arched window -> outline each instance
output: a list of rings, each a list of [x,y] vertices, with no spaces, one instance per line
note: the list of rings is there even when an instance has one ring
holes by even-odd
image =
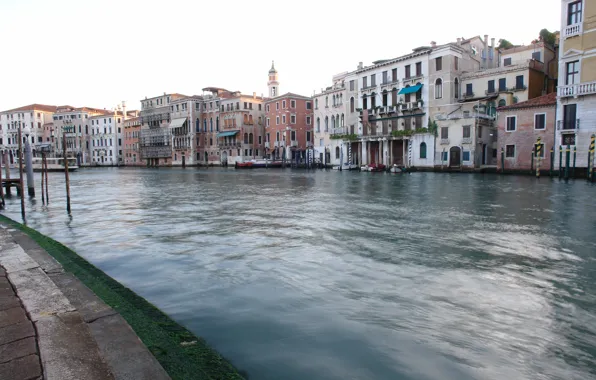
[[[354,106],[354,97],[351,97],[350,100],[350,112],[353,113],[355,111]]]
[[[251,124],[252,126],[253,122],[253,115],[249,115],[249,124]]]
[[[315,99],[315,109],[318,109],[318,99]]]
[[[244,143],[247,144],[248,144],[248,133],[244,133]]]
[[[210,118],[210,132],[213,132],[213,118]]]
[[[420,145],[420,159],[426,159],[427,157],[427,147],[425,142],[422,142]]]
[[[316,131],[319,132],[320,132],[320,118],[317,118]]]
[[[392,101],[392,105],[395,106],[398,104],[398,92],[397,88],[393,88],[391,93]]]
[[[340,94],[340,104],[343,104],[343,94]]]
[[[504,99],[500,99],[498,105],[500,107],[506,106],[506,100]]]
[[[455,99],[458,99],[459,97],[459,80],[456,78],[454,82],[454,95]]]
[[[334,129],[336,128],[335,120],[335,116],[332,116],[331,119],[331,128]]]
[[[344,128],[342,127],[344,127],[344,114],[342,114],[341,117],[341,122],[340,127]]]
[[[198,117],[196,120],[196,132],[199,132],[200,130],[200,121]]]
[[[246,114],[243,115],[244,123],[247,124],[248,122],[248,115]]]
[[[336,159],[340,159],[340,148],[338,147],[336,147],[335,152]]]
[[[326,115],[325,120],[325,128],[324,132],[328,132],[329,130],[329,119]]]
[[[328,96],[326,96],[325,101],[325,106],[328,107],[329,105],[329,101]]]
[[[207,132],[207,121],[205,118],[203,123],[204,125],[204,132]]]
[[[250,133],[249,136],[248,140],[249,144],[253,144],[253,133]]]
[[[441,99],[442,97],[443,92],[442,85],[442,79],[438,78],[435,83],[435,99]]]
[[[513,104],[517,104],[518,102],[518,98],[514,96],[513,99]]]
[[[216,117],[216,131],[219,131],[219,117],[220,116]]]

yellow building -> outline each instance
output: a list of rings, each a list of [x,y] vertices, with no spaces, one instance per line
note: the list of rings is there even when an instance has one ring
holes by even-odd
[[[577,147],[577,167],[587,167],[587,153],[590,142],[590,136],[596,132],[596,0],[561,0],[561,28],[558,91],[556,145],[568,145],[572,148]],[[558,166],[558,154],[556,154],[556,165]]]

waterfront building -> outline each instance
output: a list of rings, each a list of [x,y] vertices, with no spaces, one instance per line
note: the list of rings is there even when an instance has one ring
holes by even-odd
[[[555,115],[557,100],[555,92],[523,102],[497,108],[498,144],[499,152],[504,154],[504,164],[505,170],[515,170],[528,171],[537,165],[536,160],[540,159],[542,169],[549,170],[551,163],[551,157],[550,152],[554,144],[556,119]],[[498,156],[498,168],[502,168],[501,156]],[[537,151],[534,163],[532,163],[532,155]],[[540,137],[540,149],[536,148]]]
[[[312,98],[289,92],[279,96],[279,84],[278,73],[273,63],[269,73],[268,85],[270,98],[266,99],[264,104],[265,110],[265,147],[267,151],[266,156],[272,159],[300,160],[306,162],[307,157],[306,150],[313,147],[313,102]]]
[[[221,121],[220,114],[220,105],[221,101],[230,97],[231,93],[226,89],[215,87],[202,88],[203,93],[202,98],[202,102],[200,107],[201,113],[200,119],[202,120],[202,130],[199,134],[200,143],[196,149],[197,153],[202,159],[201,164],[206,165],[222,165],[222,153],[218,145],[218,134],[220,130],[220,125]]]
[[[15,163],[18,156],[18,131],[19,125],[22,127],[29,127],[30,131],[29,140],[32,145],[34,155],[42,143],[51,143],[47,130],[52,126],[53,115],[57,107],[52,105],[32,104],[25,106],[0,112],[0,151],[8,150],[8,157],[11,164]],[[23,134],[23,139],[27,138]]]
[[[176,93],[165,94],[158,96],[141,100],[141,112],[140,110],[141,124],[140,138],[139,142],[141,157],[147,165],[154,166],[168,166],[172,164],[172,158],[173,154],[172,147],[172,134],[169,127],[171,119],[170,114],[171,110],[170,103],[175,100],[182,98],[187,96]]]
[[[222,164],[232,164],[253,159],[262,159],[265,155],[265,124],[264,126],[265,115],[263,97],[257,97],[256,92],[251,95],[244,95],[239,92],[234,92],[227,97],[222,99],[220,105],[220,111],[221,123],[220,128],[217,134],[217,145],[221,155]]]
[[[135,117],[139,114],[135,111],[127,112],[125,108],[120,112],[119,108],[106,114],[89,117],[91,133],[91,142],[90,147],[91,165],[100,166],[116,166],[124,164],[123,145],[123,136],[124,123],[129,116]]]
[[[178,166],[185,165],[195,165],[201,158],[200,154],[195,154],[198,141],[195,137],[199,135],[202,97],[195,95],[196,96],[182,97],[171,101],[170,106],[171,120],[169,127],[171,132],[172,140],[171,145],[173,149],[172,156],[172,165]]]
[[[133,117],[123,121],[124,127],[123,137],[124,141],[124,164],[127,166],[142,166],[146,164],[141,160],[139,144],[139,138],[141,126],[141,117]]]
[[[596,37],[594,21],[596,16],[596,0],[581,0],[577,1],[561,0],[561,29],[559,67],[557,117],[556,146],[569,146],[571,150],[577,149],[577,156],[576,167],[587,168],[587,158],[590,141],[590,136],[596,132]],[[559,159],[555,154],[557,168]]]
[[[88,107],[74,107],[66,105],[57,107],[56,111],[53,116],[53,128],[50,132],[52,142],[53,140],[55,156],[59,157],[63,157],[63,135],[65,127],[72,130],[66,134],[66,153],[67,157],[76,157],[78,166],[88,165],[92,164],[91,149],[91,128],[89,117],[98,116],[110,115],[112,111]]]

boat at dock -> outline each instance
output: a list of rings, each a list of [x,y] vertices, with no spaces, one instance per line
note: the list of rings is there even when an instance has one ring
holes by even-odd
[[[235,169],[245,169],[266,168],[279,168],[283,167],[283,161],[263,160],[249,160],[251,161],[235,162]],[[287,161],[286,164],[290,164]]]
[[[347,170],[345,171],[358,170],[359,168],[359,166],[354,164],[346,163],[345,163],[341,165],[341,169],[339,165],[333,167],[333,170],[342,170],[342,171]]]
[[[65,168],[64,163],[64,158],[46,158],[48,172],[64,172]],[[33,172],[42,172],[42,158],[36,157],[32,160]],[[68,171],[71,172],[75,171],[79,169],[76,158],[68,158]]]

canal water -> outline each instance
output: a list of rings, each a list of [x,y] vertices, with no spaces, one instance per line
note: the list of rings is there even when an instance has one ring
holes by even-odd
[[[581,182],[509,176],[423,173],[401,174],[274,170],[236,171],[232,169],[85,169],[72,174],[72,218],[65,211],[63,175],[50,176],[50,207],[28,201],[28,225],[64,243],[203,338],[254,380],[351,379],[435,379],[446,380],[485,379],[587,379],[596,377],[596,186]],[[11,199],[5,214],[20,221],[18,198]]]

